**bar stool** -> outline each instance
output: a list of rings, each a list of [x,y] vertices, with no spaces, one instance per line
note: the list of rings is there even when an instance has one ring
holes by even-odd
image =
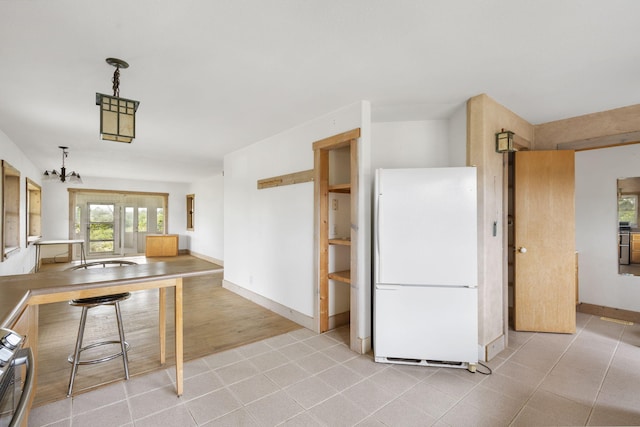
[[[117,294],[70,300],[69,305],[82,307],[82,311],[74,353],[68,356],[68,362],[72,364],[72,367],[67,396],[71,397],[75,378],[77,371],[79,365],[85,365],[102,363],[122,356],[125,376],[125,379],[129,380],[128,357],[127,353],[130,347],[125,338],[122,317],[119,303],[129,298],[132,295],[129,292]],[[86,346],[82,346],[87,317],[88,309],[106,305],[112,305],[115,309],[119,336],[119,340],[108,340],[96,342]],[[119,344],[122,351],[99,358],[88,360],[81,360],[80,356],[83,351],[97,347],[112,344]],[[114,266],[118,266],[135,265],[135,262],[120,260],[108,261],[100,261],[82,264],[70,268],[67,270],[75,270]]]

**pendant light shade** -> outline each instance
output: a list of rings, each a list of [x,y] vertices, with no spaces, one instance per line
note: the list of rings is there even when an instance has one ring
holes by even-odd
[[[113,83],[113,96],[99,93],[96,93],[96,105],[100,106],[100,135],[102,140],[131,143],[135,137],[135,128],[136,122],[135,115],[139,105],[139,101],[122,98],[119,95],[119,84],[120,68],[125,69],[129,67],[128,63],[116,58],[107,58],[106,62],[116,68],[112,81]]]

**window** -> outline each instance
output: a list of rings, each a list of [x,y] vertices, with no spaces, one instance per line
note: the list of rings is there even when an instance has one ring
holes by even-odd
[[[125,207],[124,229],[126,233],[131,233],[135,231],[134,228],[134,208],[132,207]]]
[[[3,203],[2,210],[2,261],[13,252],[19,250],[20,244],[20,172],[14,168],[6,161],[2,161],[2,199]]]
[[[146,232],[148,231],[147,220],[147,208],[145,207],[139,207],[138,210],[138,232]]]
[[[157,208],[156,211],[156,231],[159,233],[163,234],[164,232],[164,209],[162,208]]]
[[[26,183],[26,246],[31,242],[38,240],[41,236],[41,211],[42,207],[41,202],[41,187],[33,181],[27,178]]]
[[[80,235],[81,226],[82,210],[82,206],[78,205],[75,210],[75,214],[73,220],[73,229],[75,236]]]
[[[115,228],[115,217],[114,212],[115,208],[115,204],[107,204],[91,203],[88,205],[89,219],[89,254],[96,254],[113,253],[115,248],[114,242]]]
[[[618,199],[618,214],[620,222],[628,222],[633,227],[637,226],[638,210],[638,196],[635,194],[621,194]]]
[[[71,236],[76,239],[83,239],[87,242],[94,241],[96,248],[102,251],[89,252],[89,257],[100,257],[107,251],[107,246],[113,247],[113,255],[125,255],[144,254],[146,243],[145,234],[158,232],[163,233],[162,229],[156,231],[157,226],[166,228],[169,222],[168,199],[168,193],[133,192],[90,189],[75,189],[69,188],[69,200],[70,206],[75,206],[83,210],[76,215],[80,225],[72,231]],[[87,208],[89,204],[114,206],[113,223],[113,241],[104,235],[89,236],[89,228],[91,223],[95,222],[90,216]],[[162,212],[162,218],[157,218],[158,212]],[[102,240],[109,240],[108,244]]]
[[[186,199],[187,211],[187,224],[186,229],[190,231],[194,231],[194,226],[195,204],[195,195],[193,194],[188,194]]]

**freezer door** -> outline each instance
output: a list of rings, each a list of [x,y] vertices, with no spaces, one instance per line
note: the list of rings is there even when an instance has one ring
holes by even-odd
[[[375,240],[375,283],[453,286],[477,286],[477,208],[476,167],[456,167],[452,168],[409,169],[377,169],[376,174]]]
[[[459,288],[381,285],[377,284],[375,288],[374,323],[374,337],[373,344],[376,361],[382,358],[393,358],[471,363],[475,364],[478,360],[477,288]]]

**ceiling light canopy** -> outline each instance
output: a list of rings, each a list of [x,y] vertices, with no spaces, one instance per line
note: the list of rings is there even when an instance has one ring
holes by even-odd
[[[58,146],[62,151],[62,166],[59,172],[54,169],[52,170],[46,170],[43,174],[43,181],[53,181],[66,182],[67,180],[71,183],[82,184],[82,180],[79,173],[73,171],[69,174],[67,174],[65,164],[65,160],[68,155],[68,147],[62,146]]]
[[[119,92],[119,86],[120,68],[125,69],[129,67],[128,63],[122,60],[115,58],[107,58],[106,62],[116,68],[112,79],[113,87],[113,96],[96,93],[96,105],[100,105],[100,135],[103,140],[131,143],[135,136],[135,114],[139,105],[139,101],[121,98]]]

